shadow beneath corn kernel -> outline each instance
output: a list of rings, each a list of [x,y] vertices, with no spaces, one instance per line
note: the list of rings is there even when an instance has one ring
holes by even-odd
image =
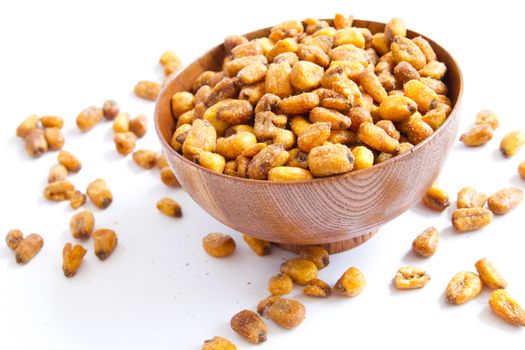
[[[412,250],[408,250],[402,258],[401,260],[404,265],[416,265],[421,263],[425,261],[426,259],[427,258],[418,257]]]
[[[490,159],[494,161],[500,162],[504,162],[506,159],[506,158],[499,149],[500,148],[495,148],[490,154]]]
[[[511,185],[519,188],[525,185],[525,180],[518,174],[514,174],[509,180],[509,182]]]
[[[469,232],[463,233],[461,233],[456,230],[455,230],[453,226],[449,226],[444,229],[440,231],[440,237],[444,239],[457,239],[462,237],[465,238],[469,238],[470,236]],[[477,231],[472,231],[475,232]]]
[[[106,160],[111,161],[118,161],[123,159],[124,157],[117,152],[116,149],[113,148],[113,149],[107,151],[103,154],[103,158]]]
[[[489,326],[493,329],[496,328],[509,332],[523,332],[523,327],[518,327],[510,324],[505,321],[497,316],[496,314],[492,312],[488,304],[483,307],[481,311],[478,315],[478,319]]]
[[[440,212],[432,210],[428,208],[423,204],[422,205],[421,201],[411,207],[410,211],[414,212],[416,214],[424,216],[432,217],[436,217],[440,216],[444,212]]]
[[[130,155],[129,159],[127,159],[127,165],[129,169],[134,173],[132,174],[139,174],[152,171],[150,170],[152,169],[145,169],[141,167],[137,164],[134,161]]]

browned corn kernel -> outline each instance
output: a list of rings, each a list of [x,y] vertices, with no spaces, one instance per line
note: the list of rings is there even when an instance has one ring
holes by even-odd
[[[435,61],[430,61],[423,67],[418,71],[421,76],[424,77],[429,77],[434,79],[441,80],[445,75],[447,69],[445,64],[434,60]]]
[[[128,155],[130,153],[134,150],[136,144],[137,138],[137,137],[134,133],[130,132],[121,132],[123,133],[119,133],[115,134],[114,139],[115,146],[118,153],[124,156]]]
[[[253,237],[246,234],[243,234],[243,239],[246,243],[258,256],[262,256],[269,255],[271,251],[271,242],[270,242]]]
[[[78,213],[73,216],[70,221],[70,231],[73,237],[77,239],[88,239],[91,235],[93,231],[95,223],[95,219],[93,215],[90,210],[86,210]]]
[[[202,246],[205,251],[210,255],[217,258],[221,258],[229,256],[235,251],[236,246],[235,242],[232,237],[228,235],[219,233],[210,233],[203,238],[202,242]]]
[[[135,95],[141,98],[149,100],[154,101],[156,100],[160,92],[162,86],[160,83],[151,81],[140,81],[135,85],[134,90]]]
[[[477,230],[488,225],[492,221],[493,213],[489,209],[483,208],[462,208],[454,211],[452,215],[452,223],[455,229],[459,232],[466,232],[470,231]]]
[[[121,112],[114,119],[112,128],[115,133],[120,133],[129,132],[130,130],[130,117],[129,113]]]
[[[217,139],[216,146],[216,152],[230,160],[235,159],[247,149],[251,146],[257,145],[257,140],[254,134],[250,132],[246,131],[241,131],[224,138]]]
[[[227,123],[235,125],[247,123],[251,119],[253,115],[253,107],[249,101],[243,100],[229,99],[231,100],[225,100],[218,102],[215,106],[217,109],[216,115],[219,120],[222,120]]]
[[[232,342],[227,339],[218,336],[214,336],[212,339],[206,340],[205,340],[203,346],[202,344],[201,350],[234,350],[238,349],[236,347]]]
[[[420,234],[415,238],[412,244],[412,251],[417,255],[424,258],[430,257],[434,255],[438,247],[440,238],[439,231],[433,226],[426,229]]]
[[[259,315],[252,311],[248,310],[243,310],[233,316],[230,322],[230,325],[233,330],[249,342],[253,344],[259,344],[265,342],[267,339],[267,328],[264,322]]]
[[[420,49],[422,51],[425,56],[427,61],[432,61],[437,59],[437,57],[429,42],[425,39],[420,36],[413,39],[412,40]]]
[[[250,56],[259,55],[263,54],[262,48],[259,42],[255,40],[242,44],[241,44],[233,48],[231,52],[234,58],[237,58]]]
[[[402,19],[398,18],[392,18],[385,26],[384,32],[385,36],[385,39],[388,45],[392,44],[392,43],[396,37],[406,37],[406,28],[404,23]]]
[[[299,58],[295,52],[284,52],[274,57],[273,63],[283,63],[283,62],[287,63],[291,66],[292,66],[298,62],[299,62]]]
[[[208,86],[211,90],[211,81],[214,77],[216,74],[216,72],[210,71],[204,71],[197,77],[193,83],[192,87],[192,91],[195,93],[201,88],[204,86]]]
[[[403,125],[402,129],[407,135],[409,142],[416,145],[424,140],[428,137],[433,134],[433,130],[431,126],[424,122],[420,114],[416,113],[409,117],[406,121],[402,123]]]
[[[408,142],[403,142],[399,144],[401,145],[400,146],[398,152],[397,150],[397,155],[404,153],[408,151],[414,147],[415,146]]]
[[[512,187],[503,189],[493,194],[487,199],[488,207],[494,214],[499,215],[503,215],[507,213],[515,208],[520,204],[523,199],[523,191],[518,188]]]
[[[14,251],[23,240],[24,239],[23,234],[20,230],[14,229],[8,232],[5,239],[6,243],[9,248],[10,249]]]
[[[327,140],[330,135],[331,123],[329,122],[317,122],[308,126],[307,126],[299,136],[297,140],[298,147],[304,152],[309,153],[314,147],[321,146]]]
[[[98,124],[102,120],[103,116],[103,112],[101,108],[93,106],[90,106],[79,113],[76,118],[76,122],[77,126],[82,132],[86,132],[90,130]]]
[[[422,113],[428,112],[438,99],[438,95],[430,88],[423,83],[418,80],[411,80],[404,84],[403,89],[406,96],[416,102],[418,106],[418,110]]]
[[[182,63],[179,59],[179,61],[171,61],[167,63],[164,67],[164,73],[167,77],[176,72],[182,67]]]
[[[112,202],[113,198],[112,194],[104,180],[99,178],[88,184],[86,192],[92,203],[97,207],[101,209],[107,208]]]
[[[66,277],[73,277],[81,266],[83,258],[87,251],[87,250],[77,243],[74,247],[71,243],[66,243],[63,249],[63,261],[62,268],[63,272]]]
[[[255,55],[251,56],[248,56],[232,59],[228,61],[225,58],[223,66],[224,74],[229,77],[235,77],[238,73],[242,69],[253,64],[268,64],[268,59],[263,55]],[[217,82],[213,90],[219,92],[222,96],[231,95],[231,90],[233,79],[224,79],[220,82],[224,84],[220,87],[216,87],[219,85],[222,85]],[[210,86],[213,86],[213,80],[217,80],[217,75],[215,75],[210,82]],[[219,100],[214,99],[215,103]],[[208,106],[213,105],[208,103]],[[228,96],[228,98],[233,96]]]
[[[44,242],[41,236],[37,234],[31,234],[26,237],[20,242],[18,244],[15,250],[14,249],[16,262],[19,264],[26,264],[36,256],[39,252],[43,246]]]
[[[401,139],[400,138],[400,134],[393,122],[389,120],[381,120],[376,123],[376,126],[378,126],[384,130],[389,136],[397,140]]]
[[[299,167],[285,166],[279,166],[271,169],[268,174],[268,181],[279,181],[281,182],[286,181],[301,181],[313,179],[313,175],[307,170]]]
[[[465,303],[473,299],[481,292],[482,288],[482,282],[478,275],[472,272],[460,272],[453,277],[449,283],[447,287],[445,292],[445,296],[448,302],[452,303],[457,305]]]
[[[181,186],[178,180],[173,172],[169,166],[168,166],[161,168],[160,175],[161,181],[166,185],[170,187],[181,187]]]
[[[117,246],[118,240],[116,233],[112,230],[108,229],[99,229],[94,231],[92,235],[93,239],[94,247],[94,253],[100,260],[104,260],[110,256],[113,252]]]
[[[302,60],[311,62],[326,68],[330,62],[330,58],[320,47],[312,45],[307,45],[301,44],[297,53],[298,57]]]
[[[507,134],[502,138],[500,145],[500,149],[504,156],[510,157],[517,153],[522,147],[525,143],[525,131],[517,130],[519,131],[514,131]]]
[[[104,118],[108,120],[114,120],[120,112],[120,108],[118,104],[115,100],[106,100],[103,105],[102,109]]]
[[[49,200],[56,201],[61,201],[70,199],[74,192],[75,192],[75,188],[73,184],[66,180],[62,181],[58,181],[48,184],[45,188],[44,193],[44,197]]]
[[[260,99],[261,99],[265,92],[265,85],[264,81],[258,83],[250,85],[245,86],[244,85],[239,94],[239,99],[241,99],[249,101],[252,105],[256,105]]]
[[[416,112],[418,107],[415,101],[405,96],[397,95],[391,95],[386,98],[379,106],[379,113],[381,118],[395,122],[399,122],[403,121],[407,119]]]
[[[305,246],[300,249],[299,255],[302,259],[309,260],[313,262],[319,270],[324,268],[329,265],[330,259],[328,251],[321,246]]]
[[[266,56],[267,60],[271,62],[275,60],[275,58],[281,54],[290,52],[294,53],[298,51],[298,43],[296,38],[284,38],[282,39],[277,41],[270,51]]]
[[[475,189],[471,187],[465,187],[458,192],[457,199],[457,207],[460,208],[476,208],[476,207],[480,208],[484,207],[485,203],[487,202],[488,196],[484,193],[480,192]]]
[[[306,286],[304,287],[303,292],[305,295],[315,297],[325,298],[329,297],[331,293],[331,289],[329,285],[327,283],[322,280],[315,278],[317,279],[310,280]]]
[[[222,174],[226,163],[225,158],[221,155],[216,153],[204,151],[193,157],[193,161],[203,167],[214,172]]]
[[[428,283],[431,278],[425,271],[417,267],[413,266],[404,266],[399,269],[396,274],[394,280],[395,288],[404,290],[408,289],[417,289],[422,288]]]
[[[337,13],[334,18],[334,27],[337,29],[347,28],[352,27],[353,21],[353,16],[351,15],[346,18],[345,17],[343,14]]]
[[[336,47],[342,45],[351,44],[357,47],[357,48],[364,49],[365,45],[365,39],[363,33],[358,28],[350,27],[345,27],[347,28],[342,28],[336,31],[334,38],[333,46]]]
[[[252,158],[256,155],[264,148],[269,145],[265,144],[267,143],[257,143],[255,144],[250,146],[245,149],[241,154],[243,156],[247,157]]]
[[[149,150],[140,150],[133,152],[132,158],[136,164],[145,169],[150,169],[154,167],[155,167],[157,160],[157,156],[156,152]]]
[[[360,141],[373,148],[381,152],[391,153],[396,151],[399,147],[399,141],[395,139],[390,136],[381,128],[372,123],[366,122],[360,125],[358,131],[358,137]]]
[[[43,129],[33,129],[28,131],[24,139],[26,152],[32,157],[37,158],[43,155],[48,150],[48,146]]]
[[[490,124],[477,124],[460,136],[460,140],[467,146],[471,147],[475,147],[483,145],[492,139],[493,135],[493,130]]]
[[[358,141],[356,133],[350,130],[331,130],[330,135],[330,137],[326,141],[335,144],[342,144],[347,146],[350,147],[355,145],[358,144]]]
[[[268,291],[273,295],[285,295],[290,293],[293,289],[293,281],[288,275],[284,274],[279,274],[271,277],[268,283]]]
[[[319,20],[312,18],[308,18],[303,21],[305,25],[305,30],[307,34],[312,34],[317,31],[324,28],[328,28],[329,26],[328,22]]]
[[[422,203],[427,207],[432,210],[441,212],[451,205],[450,204],[448,193],[443,189],[433,184],[427,191],[422,199]]]
[[[284,98],[292,95],[293,91],[293,86],[291,85],[290,78],[291,68],[289,64],[285,62],[281,63],[273,63],[269,65],[266,75],[265,84],[265,89],[266,93],[270,93],[279,96],[280,98]]]
[[[167,158],[163,151],[160,151],[156,153],[156,166],[160,169],[170,165],[169,164]]]
[[[389,45],[386,41],[386,39],[384,33],[377,33],[373,35],[372,40],[372,48],[374,48],[379,55],[383,55],[390,51],[389,46]]]
[[[372,151],[366,147],[362,146],[357,146],[352,149],[352,153],[354,157],[354,164],[353,169],[356,170],[364,169],[373,166],[374,162],[374,155]]]
[[[139,114],[141,115],[138,115],[134,118],[130,120],[130,131],[138,137],[143,137],[147,132],[147,117],[143,114]]]
[[[68,171],[73,172],[77,172],[81,170],[82,166],[79,160],[71,153],[67,151],[63,150],[61,151],[60,151],[57,157],[58,162],[65,167]]]
[[[313,109],[319,105],[319,98],[317,94],[312,92],[313,93],[303,93],[298,95],[292,96],[285,98],[278,103],[279,108],[283,113],[290,114],[304,114],[309,112]]]
[[[305,317],[305,308],[303,304],[298,301],[293,299],[283,298],[279,298],[273,302],[274,303],[269,304],[264,313],[267,316],[280,326],[286,329],[291,329],[296,327],[301,324]]]
[[[503,289],[507,287],[507,282],[503,278],[497,269],[485,258],[478,260],[475,264],[476,269],[483,284],[494,290],[499,289]]]
[[[378,154],[374,161],[375,164],[379,164],[384,162],[394,157],[394,154],[390,153],[380,152],[382,153]]]
[[[403,37],[395,37],[391,45],[391,49],[395,63],[397,64],[402,61],[405,61],[411,64],[414,68],[418,70],[424,67],[426,63],[426,58],[424,54],[418,46],[411,40],[407,38]]]
[[[446,109],[438,105],[438,107],[429,111],[424,115],[422,116],[422,120],[431,127],[434,131],[440,127],[443,124],[447,117],[447,114]]]
[[[270,40],[277,41],[289,37],[296,37],[300,35],[304,31],[303,24],[299,21],[293,20],[289,20],[278,24],[271,28],[271,32],[269,36]]]
[[[52,127],[62,129],[62,128],[64,124],[63,118],[59,116],[51,115],[45,115],[47,116],[42,116],[40,119],[40,124],[41,122],[43,128],[50,128]]]
[[[353,168],[354,158],[350,148],[340,144],[330,145],[315,146],[308,155],[307,161],[310,172],[316,177],[322,177],[345,173],[350,172]]]
[[[63,146],[65,142],[64,136],[62,134],[61,129],[54,127],[44,128],[44,136],[49,150],[53,151],[60,150]]]
[[[335,110],[328,109],[321,107],[316,107],[310,111],[309,119],[312,123],[325,122],[329,122],[331,129],[347,129],[351,124],[351,119],[347,116],[342,114]]]
[[[268,174],[271,169],[275,167],[285,165],[289,157],[288,153],[280,143],[276,145],[271,145],[264,148],[252,159],[248,166],[247,173],[248,177],[252,179],[264,180],[268,178]]]
[[[244,36],[236,35],[230,35],[232,36],[227,36],[224,40],[224,45],[225,49],[229,52],[235,47],[241,44],[246,43],[248,42],[248,38],[247,40]]]
[[[184,113],[191,110],[195,107],[195,101],[196,99],[192,93],[183,91],[184,92],[178,92],[173,95],[171,99],[171,109],[173,117],[177,118]]]
[[[37,115],[33,114],[29,116],[17,127],[16,132],[16,136],[20,137],[25,138],[31,130],[34,130],[38,128],[39,124],[39,119]]]
[[[182,146],[184,143],[188,134],[189,134],[192,128],[192,124],[184,124],[176,128],[171,140],[171,145],[172,147],[175,151],[180,153],[182,150]]]
[[[282,298],[282,296],[280,295],[270,295],[270,296],[260,301],[257,306],[257,313],[262,316],[264,316],[268,307],[273,303],[278,300]]]
[[[300,91],[310,91],[314,89],[320,85],[324,72],[322,67],[314,63],[307,61],[299,61],[293,65],[292,69],[290,72],[290,81],[294,88]]]
[[[64,166],[60,164],[56,164],[50,169],[48,177],[48,183],[50,183],[58,181],[62,181],[66,180],[68,174],[67,170]]]
[[[203,151],[213,151],[216,143],[217,133],[215,129],[209,122],[202,120],[197,119],[193,124],[191,130],[187,135],[182,148],[183,154],[187,159],[193,159],[193,156]]]
[[[360,83],[366,93],[367,93],[378,103],[383,102],[388,96],[388,95],[378,78],[373,71],[367,69],[361,74],[360,79]]]
[[[476,117],[475,122],[477,124],[488,124],[493,128],[491,129],[495,130],[498,128],[499,124],[499,118],[493,111],[485,109],[479,112]]]
[[[348,297],[352,297],[356,296],[362,292],[366,285],[366,281],[365,277],[361,272],[361,271],[354,267],[350,267],[350,268],[346,270],[333,288],[333,292],[336,294]]]
[[[350,130],[357,132],[361,124],[362,124],[366,122],[373,123],[373,119],[370,112],[369,111],[362,107],[354,107],[349,109],[348,116],[350,117],[351,121]]]
[[[225,163],[225,167],[223,171],[223,174],[231,176],[238,177],[239,175],[237,171],[237,168],[236,161],[232,160],[233,161],[228,161]]]
[[[178,202],[168,197],[163,198],[157,202],[156,207],[164,214],[168,216],[174,217],[178,217],[178,218],[182,217],[182,212],[181,207]]]
[[[243,68],[237,73],[237,77],[241,80],[243,84],[248,85],[257,83],[264,80],[266,76],[267,66],[261,63],[255,63],[247,66]]]
[[[318,270],[316,266],[312,261],[304,259],[298,258],[293,258],[282,263],[280,269],[281,272],[287,275],[296,283],[300,285],[305,285],[311,280],[317,277]]]
[[[82,194],[80,191],[75,191],[71,196],[70,201],[70,205],[72,209],[77,209],[83,205],[85,204],[86,199],[86,195]]]
[[[394,71],[393,72],[395,76],[396,79],[402,84],[403,84],[413,79],[420,79],[420,76],[417,70],[409,63],[405,61],[401,61],[394,67]]]
[[[492,292],[489,300],[489,304],[492,311],[499,317],[505,321],[512,325],[517,326],[525,327],[525,310],[518,304],[516,300],[509,296],[508,292],[503,289],[499,289]]]
[[[305,117],[299,116],[294,116],[293,118],[292,116],[290,123],[290,127],[292,131],[296,136],[300,136],[306,129],[311,124]]]
[[[164,66],[172,62],[180,62],[180,60],[178,56],[172,51],[164,51],[159,60],[159,63]]]

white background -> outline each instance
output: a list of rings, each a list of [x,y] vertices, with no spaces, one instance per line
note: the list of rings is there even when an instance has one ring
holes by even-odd
[[[458,142],[439,179],[454,199],[458,190],[467,184],[489,193],[510,185],[525,187],[515,168],[525,157],[525,150],[511,159],[503,159],[498,150],[499,139],[508,131],[525,127],[523,84],[525,80],[522,13],[516,2],[330,1],[238,1],[130,1],[126,2],[18,1],[0,3],[0,162],[0,234],[17,227],[27,234],[38,231],[46,241],[41,253],[26,266],[16,266],[12,252],[0,246],[0,349],[199,349],[203,340],[219,335],[232,339],[240,349],[253,348],[229,329],[229,317],[244,308],[253,308],[266,294],[266,282],[290,253],[275,249],[270,257],[259,258],[246,247],[239,234],[213,220],[180,189],[169,189],[158,180],[158,171],[144,171],[114,150],[110,123],[103,123],[87,134],[81,134],[74,125],[74,117],[82,109],[110,98],[118,100],[124,112],[148,114],[150,130],[136,148],[159,149],[152,121],[154,104],[134,98],[131,89],[141,79],[161,80],[163,72],[156,62],[163,51],[172,48],[186,63],[230,34],[243,33],[291,18],[332,17],[337,11],[383,22],[400,15],[409,27],[433,38],[452,53],[461,65],[465,80],[460,132],[468,129],[479,109],[492,108],[502,119],[493,141],[479,149],[466,149]],[[418,205],[382,228],[377,236],[361,247],[332,257],[331,264],[319,276],[332,284],[348,266],[357,266],[367,277],[368,285],[361,295],[352,299],[333,297],[326,300],[307,299],[296,289],[292,295],[306,304],[308,317],[299,328],[286,332],[269,321],[269,339],[261,349],[420,348],[475,348],[483,345],[506,349],[523,349],[525,331],[509,326],[489,312],[487,290],[465,306],[449,306],[442,295],[450,278],[458,271],[474,269],[474,261],[485,256],[492,260],[509,282],[509,292],[525,306],[525,234],[522,226],[525,204],[481,231],[459,235],[450,228],[450,212],[436,214]],[[22,141],[14,136],[17,124],[30,113],[62,115],[65,119],[66,148],[83,160],[83,170],[70,178],[80,190],[97,177],[105,178],[114,194],[114,203],[103,212],[88,204],[84,208],[93,210],[98,228],[107,227],[118,231],[119,247],[107,261],[101,263],[93,254],[91,240],[85,243],[89,251],[76,277],[67,280],[61,272],[61,251],[65,242],[72,241],[68,228],[73,212],[67,203],[48,203],[42,196],[49,168],[57,161],[54,152],[34,161],[24,153]],[[401,292],[392,288],[391,279],[400,265],[412,264],[424,267],[433,278],[423,290]],[[201,248],[201,237],[212,231],[230,233],[237,241],[238,249],[231,258],[219,260],[208,257]],[[430,224],[439,227],[443,237],[435,257],[425,260],[413,257],[409,251],[413,238]],[[157,200],[169,194],[183,205],[184,219],[171,219],[160,214],[154,206]]]

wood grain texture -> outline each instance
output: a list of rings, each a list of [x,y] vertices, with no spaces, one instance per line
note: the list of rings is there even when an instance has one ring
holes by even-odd
[[[231,228],[258,238],[290,246],[309,244],[327,244],[330,252],[338,252],[365,240],[382,225],[404,212],[420,199],[438,175],[456,138],[459,122],[459,107],[463,85],[461,72],[456,62],[448,52],[430,39],[423,36],[430,42],[440,60],[447,65],[448,71],[445,80],[449,88],[449,95],[454,107],[446,122],[430,137],[406,153],[369,168],[337,176],[290,183],[271,182],[232,177],[211,172],[187,160],[173,150],[168,144],[175,127],[170,108],[170,98],[177,91],[191,90],[192,83],[201,72],[208,70],[219,70],[226,53],[222,44],[215,47],[170,78],[159,95],[155,112],[155,123],[160,140],[172,168],[183,187],[194,200],[213,217]],[[373,33],[384,30],[384,23],[356,20],[354,25],[369,28]],[[269,27],[246,34],[249,39],[269,34]],[[409,30],[407,36],[411,38],[421,35]]]

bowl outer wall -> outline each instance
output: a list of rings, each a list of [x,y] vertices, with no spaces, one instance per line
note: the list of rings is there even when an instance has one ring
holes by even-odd
[[[222,45],[218,45],[171,77],[165,85],[158,98],[155,113],[155,121],[158,135],[171,167],[181,184],[188,193],[205,211],[224,224],[238,231],[269,241],[288,244],[325,244],[354,238],[378,229],[382,225],[404,212],[419,200],[438,175],[455,141],[459,124],[459,108],[463,86],[462,76],[458,65],[449,53],[430,39],[422,36],[431,43],[439,59],[447,64],[448,70],[445,80],[449,88],[449,96],[453,104],[453,110],[443,125],[431,136],[406,153],[369,168],[337,176],[304,181],[281,183],[238,178],[212,172],[193,163],[174,151],[168,144],[175,127],[171,117],[170,98],[176,91],[191,90],[192,81],[203,71],[220,69],[225,52]],[[368,27],[373,33],[384,30],[384,23],[355,20],[357,26]],[[269,27],[245,35],[250,39],[269,34]],[[421,34],[407,30],[407,36],[412,38]]]

